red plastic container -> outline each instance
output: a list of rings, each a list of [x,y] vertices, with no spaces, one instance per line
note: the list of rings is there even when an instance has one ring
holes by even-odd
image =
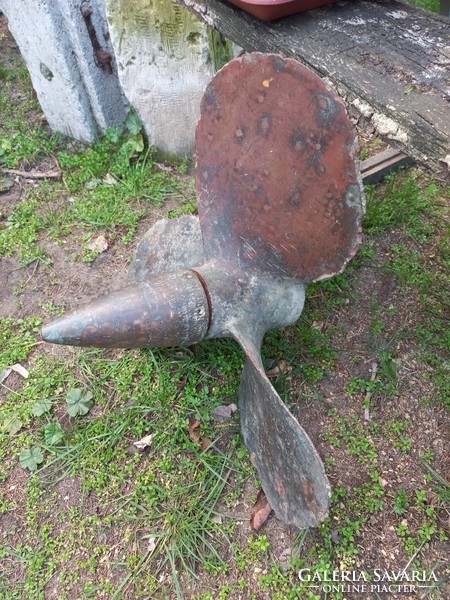
[[[234,5],[262,20],[268,21],[277,19],[294,14],[316,8],[339,1],[340,0],[228,0]]]

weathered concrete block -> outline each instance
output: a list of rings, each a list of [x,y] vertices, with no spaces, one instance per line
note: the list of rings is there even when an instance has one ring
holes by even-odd
[[[91,0],[84,2],[75,0],[0,0],[0,8],[7,16],[10,29],[19,47],[29,70],[38,99],[52,129],[87,142],[93,141],[100,132],[113,125],[123,123],[128,110],[128,104],[113,69],[108,69],[99,61],[82,11],[92,11],[90,18],[98,43],[106,52],[111,54],[114,65],[113,51],[110,43],[103,0]]]
[[[199,117],[200,103],[203,92],[217,68],[232,57],[232,43],[218,44],[213,34],[190,13],[173,0],[106,0],[106,8],[111,38],[117,60],[118,74],[125,94],[132,105],[137,109],[144,124],[150,143],[166,153],[185,155],[193,152],[195,127]]]
[[[20,0],[0,0],[0,8],[7,16],[10,28],[26,62],[41,106],[51,127],[77,139],[90,142],[109,127],[124,122],[130,103],[136,108],[143,122],[150,143],[165,153],[183,156],[192,153],[201,97],[214,72],[232,57],[234,47],[219,34],[209,29],[173,0]]]

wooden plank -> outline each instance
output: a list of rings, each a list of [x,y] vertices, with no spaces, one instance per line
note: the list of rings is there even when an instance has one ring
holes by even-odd
[[[450,92],[448,79],[450,63],[450,23],[448,19],[394,0],[358,0],[336,4],[269,23],[260,21],[221,0],[178,0],[207,24],[217,29],[247,51],[273,52],[296,58],[325,78],[344,98],[349,105],[353,105],[372,122],[380,134],[401,143],[403,151],[436,172],[442,172],[444,158],[450,154]]]
[[[396,149],[388,148],[388,149],[380,153],[361,162],[360,166],[361,174],[364,184],[373,184],[382,180],[385,176],[403,166],[409,166],[415,163],[412,158]]]

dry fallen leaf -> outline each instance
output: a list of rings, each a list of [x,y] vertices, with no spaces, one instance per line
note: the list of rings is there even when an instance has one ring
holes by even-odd
[[[108,185],[115,185],[119,182],[109,173],[108,172],[104,178],[103,177],[103,182]]]
[[[91,252],[101,253],[107,250],[108,246],[108,243],[105,237],[106,236],[101,235],[90,241],[87,245],[88,250],[93,251]]]
[[[19,374],[24,378],[26,379],[29,377],[29,373],[28,370],[21,365],[17,363],[9,367],[10,368]]]
[[[252,514],[250,520],[250,525],[254,531],[258,531],[264,524],[267,520],[272,510],[272,509],[266,496],[264,490],[260,487],[256,501],[252,509]]]
[[[148,549],[147,547],[148,554],[152,554],[156,548],[157,542],[157,538],[152,536],[149,536],[148,539]]]
[[[172,166],[165,165],[161,163],[154,163],[155,165],[160,171],[165,172],[172,172],[174,171],[174,167]]]
[[[215,421],[222,422],[227,421],[231,419],[233,413],[237,410],[237,407],[234,403],[229,405],[222,405],[215,408],[211,411],[211,415]]]
[[[212,440],[211,440],[208,438],[202,438],[201,441],[202,451],[204,451],[212,444]]]
[[[271,369],[267,371],[268,378],[269,377],[275,377],[283,373],[287,373],[291,372],[293,368],[289,365],[283,360],[281,360],[278,365]]]
[[[200,421],[195,421],[189,424],[189,435],[191,439],[194,443],[199,444],[201,439],[200,434],[199,428],[201,424]]]
[[[13,186],[15,182],[14,178],[12,177],[3,177],[5,178],[0,178],[0,193],[6,192],[10,190]]]
[[[0,383],[3,383],[5,381],[12,371],[16,372],[24,378],[26,379],[30,376],[28,370],[21,365],[17,363],[16,364],[6,367],[0,374]]]
[[[139,440],[135,442],[134,441],[134,446],[136,446],[139,450],[143,451],[144,450],[150,446],[152,442],[152,440],[155,434],[150,434]]]
[[[195,421],[189,424],[189,435],[192,441],[196,444],[201,445],[202,451],[206,450],[213,442],[208,438],[202,438],[200,429],[201,421]]]
[[[6,367],[0,374],[0,383],[3,383],[7,378],[10,374],[12,370],[10,367]]]

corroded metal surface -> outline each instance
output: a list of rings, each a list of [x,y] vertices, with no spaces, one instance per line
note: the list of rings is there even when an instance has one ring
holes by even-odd
[[[247,356],[239,391],[240,400],[239,405],[242,433],[246,444],[250,451],[250,457],[263,483],[263,488],[270,503],[275,510],[278,517],[288,524],[293,524],[300,528],[315,526],[327,517],[330,494],[330,487],[320,458],[309,437],[282,401],[265,374],[258,349],[251,349],[251,345],[241,335],[241,341]]]
[[[186,269],[202,265],[207,261],[203,248],[203,241],[198,216],[185,215],[174,219],[162,219],[156,222],[143,236],[138,246],[128,272],[130,283],[145,281],[157,274]]]
[[[358,248],[362,213],[361,188],[355,162],[357,143],[342,102],[316,75],[295,61],[276,56],[254,53],[232,61],[217,74],[208,87],[202,100],[201,115],[196,134],[197,163],[196,178],[201,226],[207,255],[237,262],[245,269],[255,268],[281,276],[296,277],[308,282],[339,273]]]
[[[197,343],[205,337],[210,319],[208,302],[202,285],[192,270],[158,275],[148,281],[126,287],[121,290],[100,298],[81,308],[45,326],[42,331],[43,339],[50,342],[84,347],[123,348],[167,347]]]
[[[259,354],[265,331],[291,324],[300,316],[305,300],[305,283],[340,272],[359,246],[363,198],[354,161],[356,146],[353,130],[337,97],[316,76],[294,61],[255,53],[227,64],[206,90],[197,136],[197,190],[200,202],[200,216],[158,221],[142,239],[130,269],[131,286],[94,302],[43,328],[43,338],[54,343],[108,347],[154,347],[196,343],[209,338],[232,337],[244,348],[246,359],[239,392],[242,432],[267,497],[276,514],[286,522],[301,527],[316,526],[327,514],[330,490],[321,460],[308,435],[282,402],[266,375]]]

